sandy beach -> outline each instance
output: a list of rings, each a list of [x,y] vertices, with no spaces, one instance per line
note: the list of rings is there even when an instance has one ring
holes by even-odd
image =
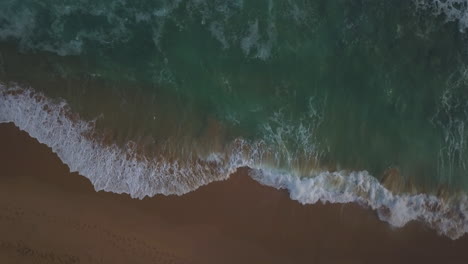
[[[379,220],[374,212],[354,204],[340,205],[320,204],[304,206],[289,199],[287,192],[263,186],[248,177],[246,169],[241,169],[227,181],[212,183],[184,196],[158,196],[141,200],[131,199],[128,195],[99,192],[95,192],[90,182],[85,178],[69,170],[48,147],[39,143],[11,124],[0,124],[0,263],[427,263],[468,263],[468,236],[454,241],[439,235],[418,223],[413,223],[403,228],[394,228]]]

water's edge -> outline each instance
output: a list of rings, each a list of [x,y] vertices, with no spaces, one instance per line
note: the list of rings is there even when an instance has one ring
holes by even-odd
[[[206,158],[200,157],[189,162],[159,159],[153,160],[137,157],[132,147],[122,148],[115,145],[104,145],[88,136],[93,133],[94,123],[82,120],[73,115],[65,102],[55,102],[29,88],[25,88],[0,84],[0,123],[12,122],[16,126],[50,148],[73,172],[77,172],[90,180],[96,191],[102,190],[115,193],[126,193],[135,199],[158,194],[169,195],[183,195],[211,182],[225,180],[240,167],[249,167],[251,177],[261,184],[279,189],[285,189],[290,193],[290,198],[302,204],[327,203],[347,203],[354,202],[371,208],[376,211],[380,219],[396,227],[401,227],[414,220],[420,221],[443,235],[456,239],[468,232],[468,197],[465,193],[451,197],[439,197],[427,194],[417,194],[393,193],[366,171],[340,171],[336,172],[322,171],[312,178],[300,178],[291,172],[278,170],[261,163],[261,155],[253,145],[241,139],[236,141],[227,153],[215,153]]]

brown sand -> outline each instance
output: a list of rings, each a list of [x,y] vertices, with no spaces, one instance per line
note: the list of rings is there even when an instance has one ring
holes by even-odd
[[[49,149],[10,124],[0,124],[0,263],[211,263],[468,263],[468,237],[453,241],[415,223],[401,229],[396,229],[378,220],[374,212],[355,205],[314,205],[304,206],[290,200],[287,193],[260,185],[246,176],[246,170],[240,170],[227,181],[214,183],[181,197],[165,197],[161,196],[139,200],[132,199],[128,196],[95,191],[87,179],[75,173],[71,173]]]

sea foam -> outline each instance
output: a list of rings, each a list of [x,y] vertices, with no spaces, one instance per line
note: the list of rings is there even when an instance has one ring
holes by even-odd
[[[240,167],[251,167],[250,176],[261,184],[289,191],[290,198],[304,204],[313,204],[318,202],[343,203],[355,202],[376,210],[380,219],[400,228],[412,220],[421,221],[441,234],[456,239],[468,232],[468,198],[464,193],[451,198],[442,198],[427,194],[395,194],[388,190],[374,177],[365,171],[350,172],[346,171],[329,172],[325,171],[315,173],[314,177],[302,178],[292,171],[281,170],[262,162],[263,155],[261,143],[250,143],[240,139],[236,140],[225,153],[215,153],[189,161],[166,160],[162,157],[155,159],[137,157],[130,143],[126,148],[115,145],[106,145],[90,137],[94,129],[94,122],[81,120],[75,116],[65,102],[52,100],[30,89],[0,84],[0,122],[13,122],[16,126],[52,149],[64,163],[68,165],[71,171],[78,172],[89,179],[97,190],[103,190],[116,193],[127,193],[136,199],[158,194],[169,195],[182,195],[214,181],[225,180]]]
[[[427,10],[432,10],[433,14],[437,16],[442,15],[445,17],[446,21],[454,21],[458,23],[461,31],[465,31],[468,27],[468,0],[415,0],[415,3],[418,9]]]
[[[54,102],[43,95],[30,90],[17,87],[6,87],[0,84],[0,122],[13,122],[16,126],[52,149],[64,163],[68,165],[71,171],[78,172],[89,179],[97,190],[103,190],[118,193],[127,193],[136,198],[141,198],[158,194],[168,195],[173,194],[179,195],[184,194],[212,181],[227,178],[231,171],[224,171],[212,165],[213,161],[194,161],[187,167],[177,161],[169,161],[160,156],[157,161],[138,158],[129,143],[127,147],[122,148],[115,145],[105,145],[87,136],[94,131],[94,121],[87,122],[74,117],[65,101]],[[192,178],[197,175],[196,181]]]

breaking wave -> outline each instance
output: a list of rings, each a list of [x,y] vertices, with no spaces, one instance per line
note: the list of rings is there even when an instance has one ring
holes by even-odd
[[[387,189],[374,177],[366,171],[338,171],[334,172],[324,171],[316,172],[314,177],[301,177],[295,172],[282,170],[262,162],[265,154],[260,143],[254,143],[239,139],[232,142],[224,153],[213,153],[205,157],[197,157],[183,161],[161,157],[148,158],[137,154],[130,142],[124,148],[113,144],[105,144],[93,136],[96,122],[82,120],[72,112],[64,101],[56,102],[35,91],[17,86],[0,85],[0,123],[11,122],[42,143],[50,147],[73,172],[78,172],[89,179],[97,190],[103,190],[116,193],[126,193],[135,198],[141,198],[158,194],[169,195],[182,195],[214,181],[225,180],[240,167],[249,167],[251,177],[261,184],[289,191],[290,198],[304,204],[313,204],[318,202],[343,203],[355,202],[371,208],[376,211],[380,219],[389,223],[393,226],[401,227],[413,220],[421,221],[441,234],[456,239],[468,232],[468,197],[464,194],[455,195],[449,198],[426,194],[416,194],[394,193]]]

